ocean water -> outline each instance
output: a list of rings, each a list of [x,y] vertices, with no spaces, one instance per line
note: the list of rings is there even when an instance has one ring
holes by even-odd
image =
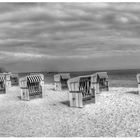
[[[109,81],[110,87],[137,87],[136,74],[140,72],[140,70],[139,69],[136,69],[132,70],[103,70],[107,72],[109,77]],[[45,83],[52,84],[54,83],[53,76],[58,72],[40,72],[40,73],[44,74],[45,79]],[[71,77],[74,77],[84,75],[92,74],[98,71],[80,71],[78,72],[70,72]],[[22,77],[27,75],[30,73],[19,73],[19,77]]]

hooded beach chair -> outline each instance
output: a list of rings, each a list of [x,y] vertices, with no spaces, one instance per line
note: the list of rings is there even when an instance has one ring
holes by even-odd
[[[10,74],[6,73],[0,73],[0,93],[7,93],[10,87],[11,87]]]
[[[108,91],[109,90],[108,86],[109,86],[108,82],[108,78],[107,73],[103,72],[101,73],[97,73],[90,75],[80,76],[73,78],[72,78],[67,81],[69,90],[69,96],[70,106],[73,107],[83,107],[84,103],[84,101],[89,100],[94,98],[94,104],[96,100],[96,94],[100,93],[101,90],[104,89]]]
[[[18,74],[11,74],[10,77],[11,82],[11,86],[18,86],[19,84],[19,79]]]
[[[68,87],[67,82],[69,78],[70,80],[70,74],[68,73],[62,73],[54,75],[55,89],[56,90],[61,90],[69,88]]]
[[[138,94],[140,94],[140,74],[139,72],[136,76],[137,80],[138,88]]]
[[[26,76],[19,79],[19,82],[21,90],[21,99],[24,100],[29,100],[33,97],[40,96],[38,97],[43,97],[44,93],[44,75],[42,74],[32,74],[27,76]]]

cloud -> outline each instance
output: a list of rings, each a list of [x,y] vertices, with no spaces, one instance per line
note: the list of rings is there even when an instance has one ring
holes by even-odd
[[[62,67],[63,68],[68,66],[67,62],[73,62],[72,67],[78,69],[79,62],[80,60],[87,64],[86,60],[87,61],[93,59],[107,59],[109,62],[111,58],[125,56],[131,57],[137,55],[140,50],[140,42],[139,38],[140,32],[140,19],[139,10],[140,4],[136,3],[69,3],[0,3],[0,10],[1,13],[0,18],[0,62],[7,64],[19,62],[24,63],[34,62],[44,63],[40,66],[43,67],[43,64],[48,63],[49,67],[54,64],[53,70],[61,64],[63,59],[66,61]],[[77,58],[77,62],[73,63]],[[15,69],[19,66],[16,65]],[[103,65],[101,61],[101,65]],[[79,65],[79,69],[81,68]]]

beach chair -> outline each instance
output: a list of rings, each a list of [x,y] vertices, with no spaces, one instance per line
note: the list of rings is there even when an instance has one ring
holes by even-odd
[[[70,80],[70,74],[68,73],[62,73],[54,75],[55,89],[55,90],[59,90],[68,89],[68,87],[67,82],[69,78]]]
[[[19,79],[19,83],[21,91],[21,100],[27,100],[27,101],[31,99],[31,98],[40,97],[42,98],[44,94],[44,75],[42,74],[32,74],[27,76],[26,76]]]
[[[109,80],[107,72],[98,72],[96,73],[97,77],[97,83],[99,83],[99,90],[102,91],[109,91],[109,83],[108,78]]]
[[[8,92],[10,87],[11,87],[10,75],[7,73],[0,73],[0,93],[7,93]]]
[[[18,74],[11,74],[10,77],[11,82],[11,86],[18,86],[19,84],[19,79]]]
[[[136,76],[138,87],[138,94],[140,94],[140,74],[137,74]]]
[[[103,90],[102,89],[109,91],[107,90],[109,90],[108,86],[109,88],[108,79],[107,81],[108,76],[106,76],[107,73],[97,73],[90,75],[80,76],[73,78],[70,79],[66,82],[68,83],[69,95],[70,106],[73,107],[82,107],[84,106],[84,102],[88,100],[92,100],[94,104],[96,101],[96,94],[101,93],[99,92]]]

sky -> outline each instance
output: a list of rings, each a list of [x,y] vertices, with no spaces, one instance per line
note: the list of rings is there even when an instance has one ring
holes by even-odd
[[[93,70],[116,69],[133,69],[140,68],[140,3],[76,3],[59,3],[0,3],[0,67],[4,67],[7,71],[16,72],[45,71],[78,71]]]

